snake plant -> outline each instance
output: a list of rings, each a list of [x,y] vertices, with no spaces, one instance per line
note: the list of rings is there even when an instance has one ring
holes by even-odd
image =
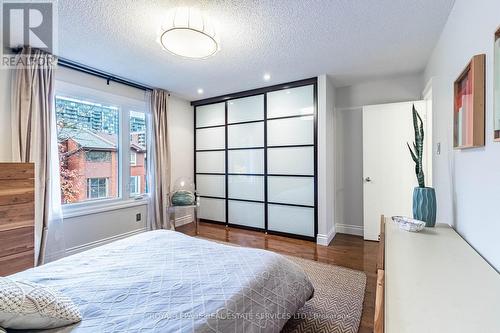
[[[424,188],[425,186],[425,179],[422,162],[423,158],[424,129],[422,120],[414,105],[412,109],[413,119],[413,123],[415,139],[413,143],[413,150],[407,142],[407,145],[409,150],[412,158],[415,163],[415,171],[419,187]]]

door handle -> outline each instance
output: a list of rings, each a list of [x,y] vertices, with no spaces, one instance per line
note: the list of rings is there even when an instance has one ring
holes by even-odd
[[[371,182],[372,181],[370,177],[366,177],[365,180],[367,182]]]

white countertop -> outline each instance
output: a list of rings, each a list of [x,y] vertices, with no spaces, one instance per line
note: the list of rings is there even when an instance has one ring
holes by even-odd
[[[386,219],[385,272],[385,333],[392,333],[461,333],[500,333],[500,275],[470,246],[448,225],[439,224],[434,228],[426,228],[417,234],[401,230],[391,219]]]

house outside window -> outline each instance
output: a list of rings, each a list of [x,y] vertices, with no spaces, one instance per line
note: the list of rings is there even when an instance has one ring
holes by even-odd
[[[90,199],[100,199],[107,198],[108,196],[108,178],[91,178],[87,179],[87,198]]]
[[[77,203],[89,200],[107,198],[119,198],[119,143],[120,131],[119,127],[120,109],[114,105],[102,103],[98,103],[84,99],[56,95],[55,99],[58,143],[59,149],[61,184],[61,198],[63,204]],[[107,179],[104,195],[101,189],[98,195],[90,190],[88,179]]]

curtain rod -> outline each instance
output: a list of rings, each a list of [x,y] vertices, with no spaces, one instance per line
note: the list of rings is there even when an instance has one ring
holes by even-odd
[[[111,81],[123,84],[128,86],[147,91],[152,91],[153,89],[152,87],[136,82],[117,76],[111,74],[79,63],[62,58],[58,57],[58,65],[75,70],[102,78],[106,80],[109,85],[110,80]]]
[[[95,68],[79,63],[57,56],[58,60],[58,65],[78,71],[92,75],[102,78],[106,79],[108,86],[110,81],[120,83],[132,87],[146,91],[153,91],[154,88],[137,82],[132,81],[122,77],[116,76],[107,72],[99,70]],[[22,52],[22,48],[19,47],[15,48],[11,48],[12,52],[18,53]],[[170,96],[170,92],[168,95]]]

